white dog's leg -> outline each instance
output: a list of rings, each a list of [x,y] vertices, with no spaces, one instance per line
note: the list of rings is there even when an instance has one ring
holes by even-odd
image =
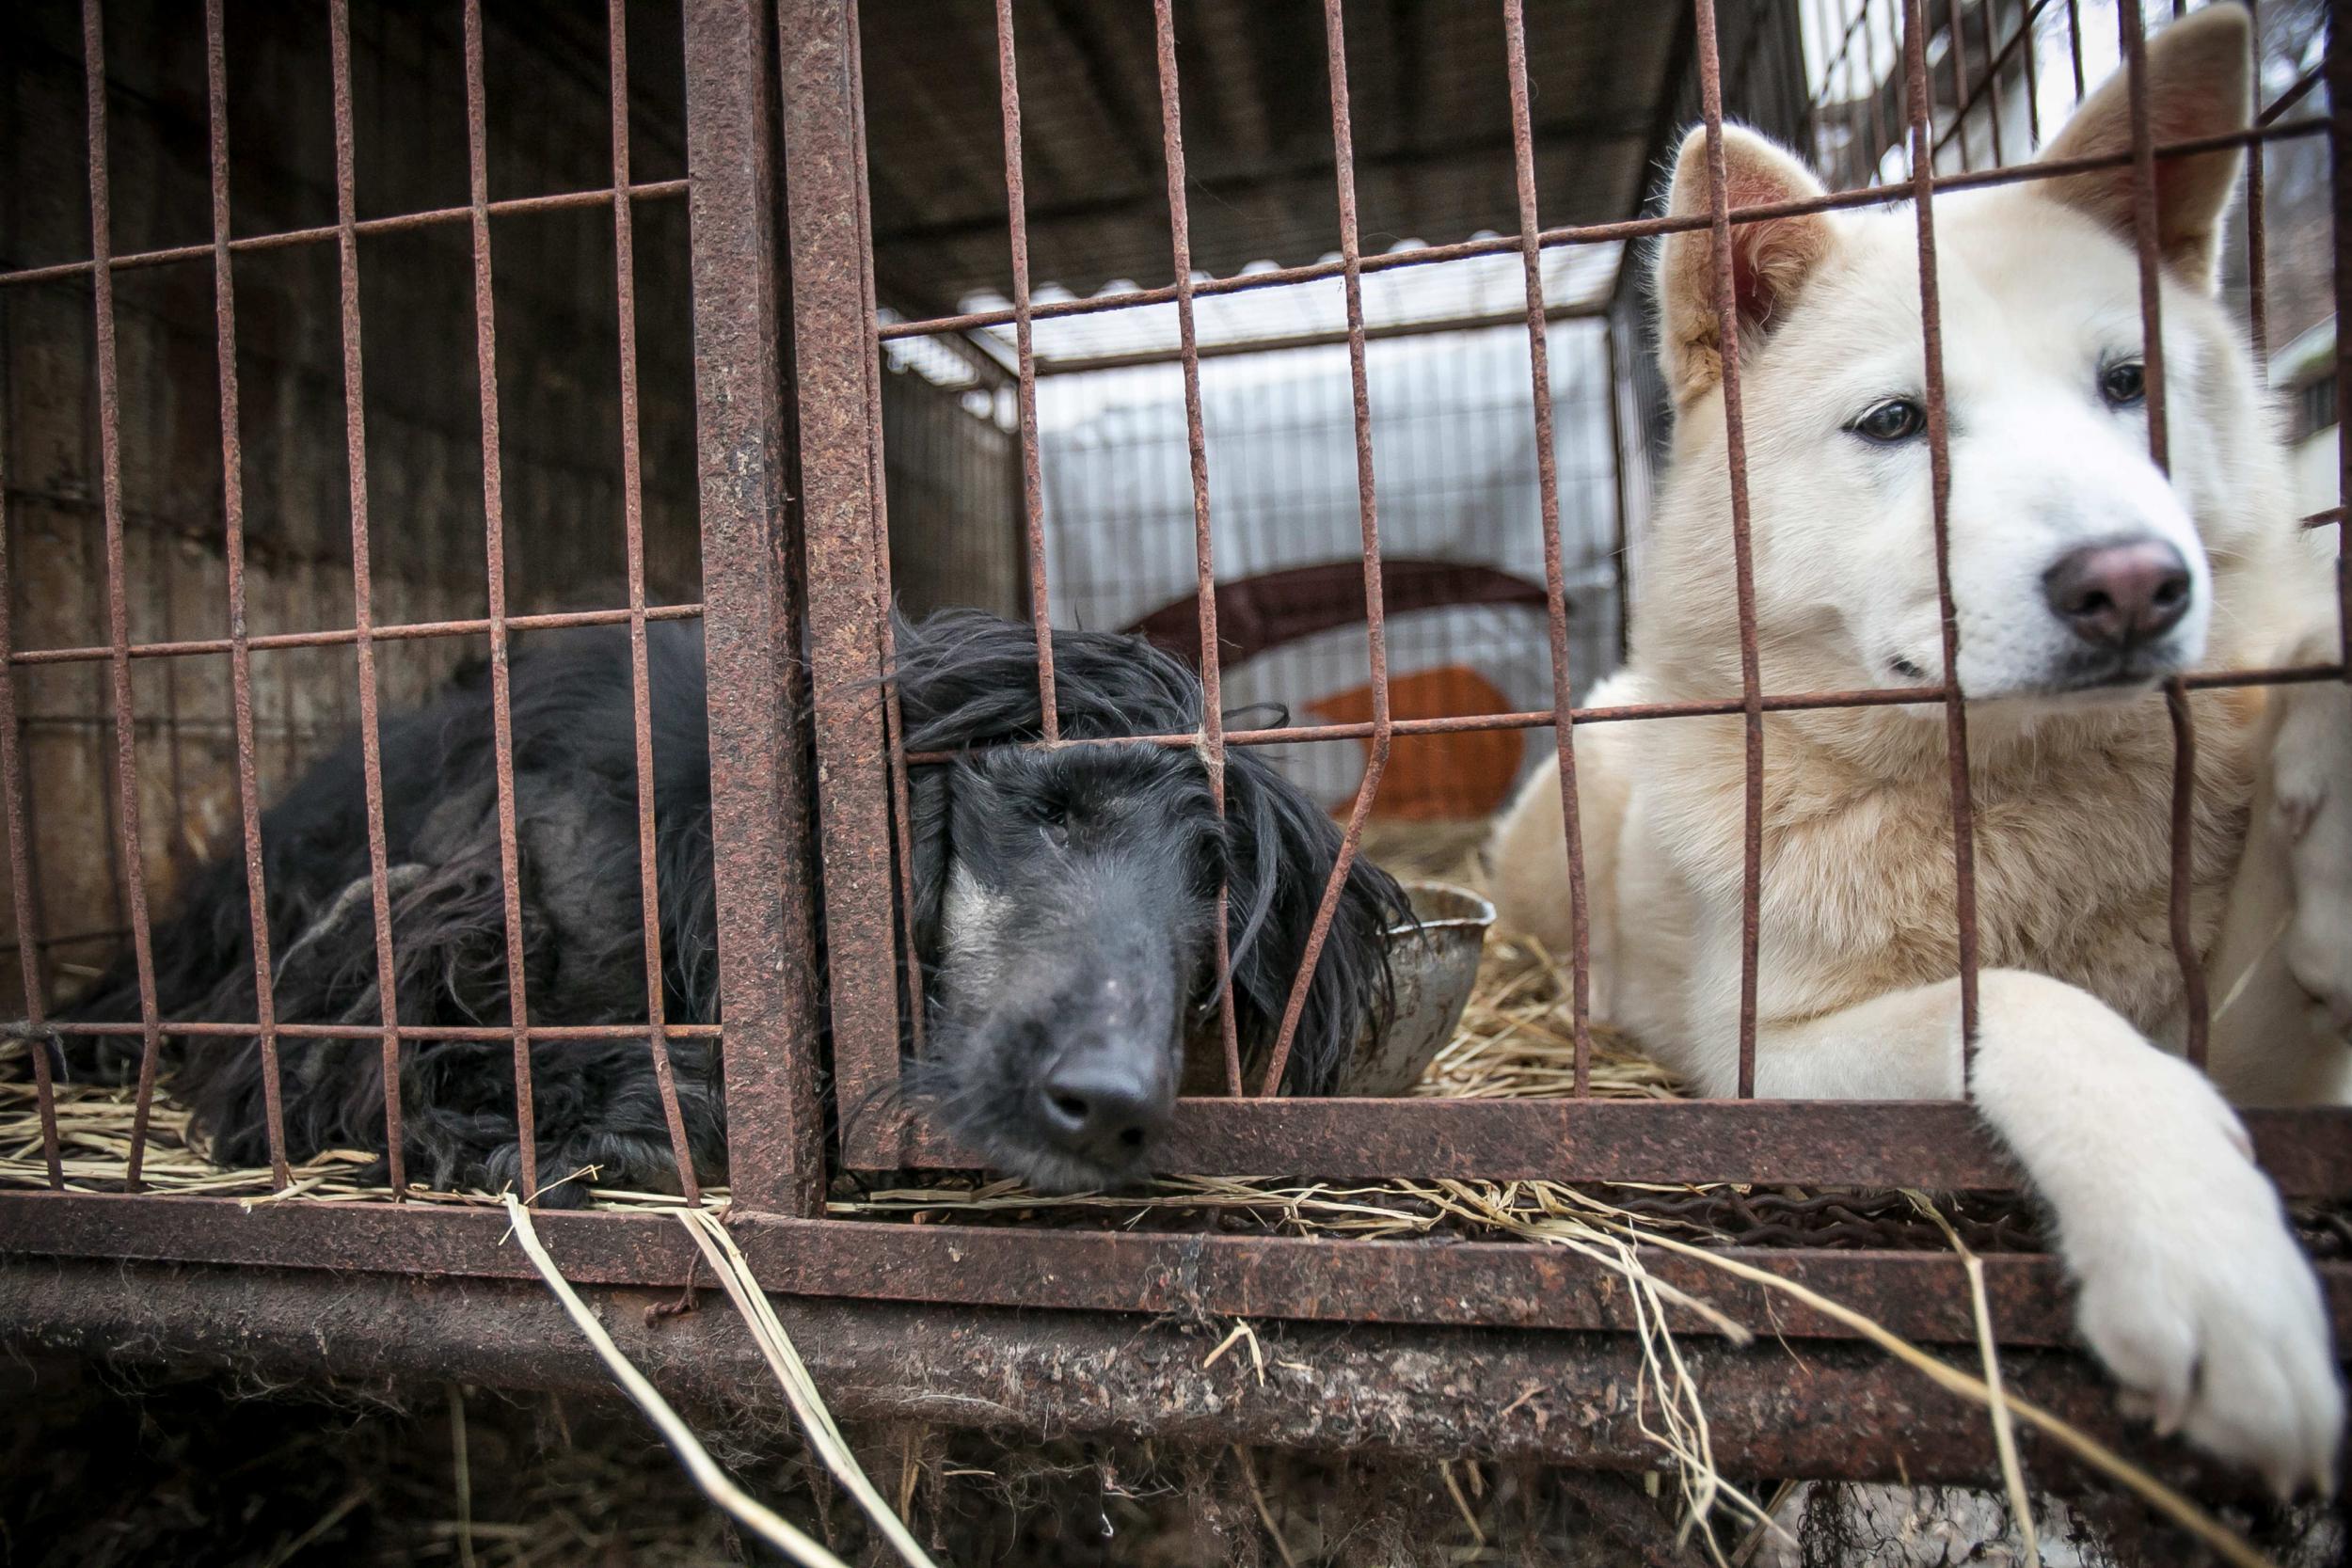
[[[2202,1075],[2147,1042],[2125,1020],[2085,991],[2044,976],[2004,969],[1981,974],[1979,1032],[1969,1095],[2055,1213],[2060,1253],[2081,1286],[2077,1321],[2085,1339],[2126,1387],[2152,1400],[2161,1430],[2178,1430],[2216,1455],[2256,1467],[2283,1494],[2307,1481],[2325,1489],[2331,1481],[2344,1409],[2316,1279],[2288,1230],[2278,1194],[2253,1163],[2237,1117]],[[1803,1023],[1769,1026],[1757,1039],[1757,1092],[1778,1098],[1950,1098],[1961,1087],[1957,980],[1888,995]]]
[[[2287,963],[2297,983],[2321,1005],[2335,1034],[2352,1040],[2352,689],[2331,682],[2282,689],[2277,695],[2284,709],[2271,760],[2278,823],[2289,843],[2288,861],[2294,895],[2294,913],[2286,940]]]

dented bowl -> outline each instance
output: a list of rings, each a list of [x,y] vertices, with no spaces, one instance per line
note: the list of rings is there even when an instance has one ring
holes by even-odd
[[[1392,927],[1388,934],[1395,990],[1395,1015],[1388,1031],[1361,1039],[1337,1088],[1342,1096],[1385,1098],[1406,1095],[1453,1037],[1474,986],[1486,938],[1497,916],[1490,902],[1468,889],[1438,881],[1421,880],[1403,883],[1420,925]]]

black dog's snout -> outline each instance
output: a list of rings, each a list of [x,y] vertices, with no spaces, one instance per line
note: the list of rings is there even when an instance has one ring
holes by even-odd
[[[1038,1118],[1053,1142],[1067,1152],[1105,1164],[1120,1165],[1137,1160],[1167,1126],[1169,1111],[1159,1079],[1139,1053],[1121,1053],[1104,1050],[1068,1053],[1042,1076],[1038,1088]]]
[[[2178,625],[2190,607],[2194,588],[2187,562],[2173,545],[2151,535],[2083,546],[2059,558],[2043,576],[2044,597],[2055,614],[2081,640],[2097,647],[2121,650],[2159,638]]]

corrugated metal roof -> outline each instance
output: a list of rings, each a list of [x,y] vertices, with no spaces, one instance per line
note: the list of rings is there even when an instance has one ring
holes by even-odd
[[[866,119],[880,294],[908,313],[952,310],[969,294],[1009,292],[1009,266],[993,0],[890,0],[863,8]],[[1143,0],[1015,0],[1032,278],[1087,295],[1114,281],[1158,285],[1171,277],[1152,7]],[[1195,269],[1227,275],[1255,261],[1308,262],[1334,249],[1338,232],[1322,8],[1300,0],[1177,0],[1175,18]],[[1348,67],[1361,232],[1367,252],[1412,238],[1436,244],[1518,228],[1502,8],[1446,0],[1390,0],[1347,7]],[[1546,225],[1608,221],[1634,214],[1651,184],[1649,164],[1682,71],[1691,12],[1662,0],[1530,0],[1526,24],[1539,203]]]

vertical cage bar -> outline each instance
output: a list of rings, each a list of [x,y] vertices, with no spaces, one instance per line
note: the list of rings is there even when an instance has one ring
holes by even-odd
[[[2144,379],[2151,457],[2160,470],[2169,470],[2161,309],[2161,261],[2158,251],[2155,169],[2145,60],[2145,34],[2136,3],[2118,5],[2119,51],[2126,71],[2133,150],[2134,230],[2142,314]],[[2210,1010],[2202,958],[2196,942],[2192,907],[2194,874],[2190,838],[2196,783],[2196,745],[2193,716],[2185,687],[2177,677],[2167,683],[2167,710],[2174,744],[2170,825],[2169,906],[2169,938],[2182,977],[2185,1052],[2189,1062],[2201,1069],[2207,1058]]]
[[[2137,3],[2122,3],[2117,6],[2120,54],[2126,72],[2132,148],[2134,240],[2138,267],[2150,455],[2159,469],[2169,472],[2169,438],[2164,392],[2164,359],[2161,328],[2161,260],[2158,249],[2156,179],[2145,60],[2145,40]]]
[[[2000,87],[2001,60],[1994,35],[1994,0],[1980,0],[1979,10],[1981,39],[1986,59],[1986,75],[1981,85],[1990,118],[1991,148],[1994,166],[2005,165],[2001,124],[2002,115],[2002,98]],[[1956,16],[1954,27],[1956,44],[1960,29]]]
[[[1016,334],[1017,407],[1030,610],[1037,648],[1041,730],[1049,744],[1059,737],[1042,517],[1041,454],[1039,449],[1021,110],[1011,0],[996,0],[997,60]]]
[[[485,89],[480,0],[465,0],[463,22],[473,285],[482,451],[488,633],[501,868],[504,905],[506,970],[523,1201],[534,1203],[543,1180],[537,1164],[516,800],[503,531],[502,476],[497,373],[494,294],[489,234]]]
[[[1393,736],[1388,682],[1385,609],[1375,495],[1361,285],[1361,267],[1342,0],[1325,0],[1325,19],[1345,313],[1350,362],[1360,539],[1369,654],[1372,735],[1366,768],[1302,955],[1260,1093],[1277,1094],[1308,993],[1392,749]],[[1172,42],[1164,41],[1169,92],[1175,91]],[[1169,0],[1157,0],[1164,40],[1169,39]]]
[[[210,172],[217,365],[220,400],[226,561],[235,757],[256,997],[256,1023],[263,1079],[264,1120],[275,1186],[281,1190],[292,1182],[285,1148],[281,1074],[274,1005],[273,967],[261,829],[245,564],[246,550],[232,262],[229,247],[230,222],[223,0],[206,0],[205,10]]]
[[[626,569],[628,589],[642,927],[645,966],[648,1044],[683,1197],[699,1205],[700,1190],[677,1092],[666,1032],[665,959],[660,926],[658,860],[659,843],[647,641],[633,227],[630,198],[629,93],[627,43],[627,0],[608,0],[610,94]]]
[[[1195,316],[1186,178],[1171,9],[1167,0],[1155,5],[1155,41],[1181,365],[1193,513],[1194,565],[1202,695],[1200,738],[1214,804],[1221,821],[1226,806],[1226,758],[1209,483]],[[1219,881],[1215,952],[1220,1038],[1229,1095],[1238,1098],[1246,1093],[1232,987],[1228,883]],[[1009,39],[1009,0],[1000,0],[1000,12]]]
[[[2266,147],[2258,142],[2247,148],[2246,183],[2249,339],[2256,365],[2267,375],[2269,364],[2267,304],[2266,199]],[[2246,0],[2251,36],[2251,68],[2257,112],[2261,109],[2262,69],[2265,56],[2258,0]]]
[[[2325,63],[2328,105],[2328,135],[2331,167],[2331,220],[2335,236],[2333,294],[2338,324],[2352,321],[2352,269],[2345,266],[2344,236],[2352,235],[2352,0],[2332,0],[2329,9]],[[2347,683],[2352,683],[2352,442],[2339,430],[2338,558],[2336,571],[2339,621],[2339,659]],[[2352,338],[2339,326],[2335,339],[2336,408],[2340,416],[2352,405]]]
[[[780,181],[773,138],[776,106],[770,71],[773,13],[766,0],[689,0],[684,17],[695,379],[711,770],[714,867],[732,1201],[746,1210],[810,1216],[822,1211],[823,1145],[817,1080],[819,1019],[805,721],[808,700],[795,567],[798,542],[781,364],[791,335],[775,220]]]
[[[880,698],[878,619],[887,612],[872,548],[877,510],[865,362],[878,352],[866,257],[871,234],[856,194],[864,133],[862,86],[856,74],[854,0],[779,0],[777,26],[783,59],[783,118],[800,465],[814,694],[826,946],[836,1095],[845,1111],[844,1148],[858,1164],[897,1164],[904,1127],[892,1117],[858,1114],[881,1101],[898,1080],[899,1042],[885,713]]]
[[[1865,40],[1865,69],[1869,104],[1870,141],[1868,158],[1857,172],[1856,184],[1875,182],[1881,161],[1891,139],[1879,89],[1879,31],[1875,19],[1877,0],[1863,0],[1863,32]]]
[[[916,939],[916,913],[913,874],[911,784],[905,752],[902,699],[896,678],[888,678],[882,687],[885,761],[890,788],[900,957],[905,981],[906,1025],[910,1048],[918,1054],[923,1049],[927,1022],[923,970]],[[891,573],[882,382],[883,363],[878,343],[866,356],[868,459],[873,498],[871,510],[871,562],[882,612],[875,624],[880,669],[895,677],[895,594]],[[863,135],[854,141],[853,183],[859,233],[871,236],[870,187]],[[877,296],[871,246],[860,248],[861,290],[869,302]],[[851,80],[863,83],[861,34],[852,26],[849,40]],[[993,364],[975,348],[972,365]]]
[[[2024,81],[2026,98],[2030,150],[2041,147],[2042,135],[2039,108],[2039,20],[2050,0],[2031,0],[2025,9],[2020,21]]]
[[[1590,961],[1589,913],[1581,829],[1572,713],[1573,704],[1549,351],[1530,103],[1523,0],[1504,0],[1504,29],[1534,415],[1550,661],[1555,745],[1565,845],[1572,935],[1571,1006],[1574,1093],[1581,1098],[1590,1093]],[[1613,407],[1614,381],[1608,389]]]
[[[11,534],[7,510],[5,432],[0,432],[0,795],[4,800],[12,906],[25,1010],[24,1037],[34,1072],[36,1101],[48,1181],[52,1189],[62,1189],[63,1180],[51,1056],[55,1039],[45,1034],[45,990],[26,816],[23,736],[17,715],[12,610],[14,589]]]
[[[101,0],[84,0],[82,10],[91,224],[98,405],[110,665],[120,868],[140,995],[142,1050],[125,1177],[128,1190],[138,1192],[162,1043],[143,863],[134,705],[130,664],[115,311],[112,282],[105,72]]]
[[[354,639],[381,1027],[380,1045],[389,1182],[396,1198],[405,1194],[396,973],[389,887],[377,680],[374,661],[372,572],[366,468],[365,412],[356,218],[356,168],[348,0],[331,0],[330,33],[335,152],[340,308],[352,557]]]
[[[1693,0],[1708,173],[1710,230],[1715,270],[1715,303],[1721,353],[1741,673],[1743,730],[1743,837],[1737,1094],[1746,1100],[1755,1094],[1762,826],[1763,729],[1744,424],[1740,389],[1740,348],[1724,132],[1724,110],[1714,0]]]
[[[1948,40],[1947,56],[1951,66],[1954,112],[1950,139],[1958,150],[1962,172],[1972,171],[1972,160],[1966,131],[1969,104],[1965,70],[1966,46],[1961,18],[1961,0],[1951,0],[1947,8],[1945,31]],[[1932,159],[1935,144],[1932,137],[1927,153]]]
[[[1923,377],[1931,460],[1932,529],[1935,555],[1951,807],[1963,1087],[1974,1062],[1979,1018],[1979,929],[1975,877],[1973,804],[1969,771],[1966,713],[1959,682],[1959,630],[1952,589],[1948,511],[1951,483],[1948,422],[1941,341],[1940,288],[1932,204],[1935,178],[1932,151],[1933,132],[1926,59],[1927,33],[1923,0],[1905,0],[1905,69],[1912,85],[1913,189],[1922,317]]]
[[[2079,0],[2067,0],[2070,55],[2075,104],[2079,104],[2086,95],[2087,89],[2082,46],[2082,33]]]
[[[1603,341],[1606,372],[1613,503],[1612,578],[1616,607],[1615,641],[1617,660],[1622,664],[1629,651],[1629,573],[1630,520],[1627,471],[1628,446],[1623,409],[1624,398],[1620,383],[1623,362],[1616,321],[1613,316],[1603,320]]]

